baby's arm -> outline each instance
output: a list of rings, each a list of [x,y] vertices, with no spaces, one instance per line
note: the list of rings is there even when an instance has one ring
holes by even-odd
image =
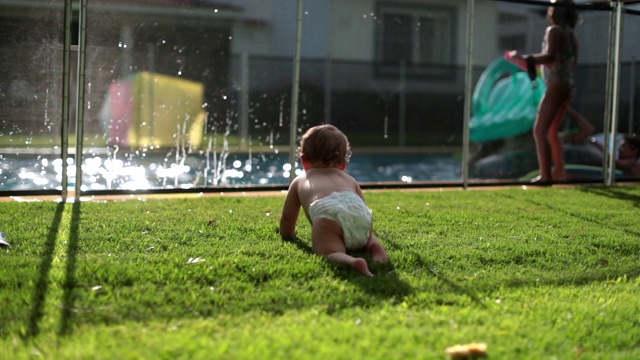
[[[284,238],[290,238],[295,236],[295,228],[296,224],[299,214],[301,205],[297,191],[297,187],[292,184],[289,188],[283,207],[280,222],[280,235]]]

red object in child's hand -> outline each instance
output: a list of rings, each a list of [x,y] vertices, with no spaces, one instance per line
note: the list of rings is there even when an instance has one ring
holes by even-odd
[[[531,56],[525,56],[525,59],[522,60],[513,58],[511,55],[511,51],[506,51],[504,55],[505,59],[515,64],[527,72],[531,81],[535,81],[539,67],[539,64],[535,64],[535,62]],[[527,58],[529,58],[530,64],[527,63]]]
[[[504,54],[504,58],[507,60],[512,62],[520,67],[524,70],[527,70],[527,65],[525,61],[523,60],[516,59],[512,57],[511,56],[511,51],[507,50]]]

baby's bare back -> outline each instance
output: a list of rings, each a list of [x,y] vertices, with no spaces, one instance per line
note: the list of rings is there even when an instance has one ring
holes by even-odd
[[[359,186],[355,179],[344,171],[333,168],[315,168],[307,171],[304,178],[299,179],[298,189],[298,193],[301,204],[307,214],[309,205],[316,200],[327,196],[334,192],[348,191],[352,191],[360,195]]]

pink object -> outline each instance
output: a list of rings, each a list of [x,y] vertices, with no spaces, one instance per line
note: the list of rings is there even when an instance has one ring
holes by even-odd
[[[510,56],[511,51],[509,50],[507,50],[504,54],[504,58],[509,61],[510,61],[515,64],[522,68],[522,69],[526,71],[527,70],[527,66],[525,61],[523,60],[519,60],[515,59]]]
[[[523,60],[519,60],[515,59],[510,56],[511,51],[510,50],[506,50],[504,54],[504,58],[509,61],[515,64],[520,67],[524,70],[527,71],[527,65],[525,61]],[[538,64],[536,64],[536,70],[539,70],[540,65]]]
[[[109,88],[109,97],[111,112],[110,137],[110,144],[124,146],[129,145],[129,130],[132,126],[134,101],[133,94],[133,78],[112,83]]]

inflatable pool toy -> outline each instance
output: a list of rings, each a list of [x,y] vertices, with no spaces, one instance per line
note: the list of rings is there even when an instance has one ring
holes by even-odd
[[[536,152],[532,137],[528,135],[524,135],[513,140],[516,144],[512,144],[503,149],[500,149],[476,161],[470,165],[470,174],[472,178],[485,179],[527,179],[528,174],[538,170],[538,164]],[[596,147],[591,144],[586,143],[584,144],[564,144],[563,148],[567,171],[571,172],[569,168],[575,165],[580,165],[598,167],[602,165],[603,161],[602,152]],[[584,175],[594,175],[590,177],[600,177],[601,173],[590,172],[589,174],[581,174],[581,177],[587,177]]]
[[[527,181],[533,179],[539,174],[536,151],[532,135],[523,135],[509,139],[508,143],[496,147],[470,163],[470,176],[475,179],[518,179],[522,181]],[[565,168],[571,179],[603,179],[603,169],[604,157],[601,147],[590,142],[586,142],[581,144],[567,143],[563,145]],[[600,145],[604,142],[604,133],[592,135]],[[615,178],[623,178],[628,175],[618,168],[615,172]],[[619,132],[616,136],[618,147],[625,135]],[[619,147],[611,148],[618,154]]]
[[[510,60],[500,57],[493,61],[482,74],[475,88],[472,99],[472,117],[470,121],[470,140],[477,143],[483,143],[524,134],[531,131],[536,115],[539,103],[546,90],[546,86],[539,75],[532,84],[527,73],[522,67]]]

